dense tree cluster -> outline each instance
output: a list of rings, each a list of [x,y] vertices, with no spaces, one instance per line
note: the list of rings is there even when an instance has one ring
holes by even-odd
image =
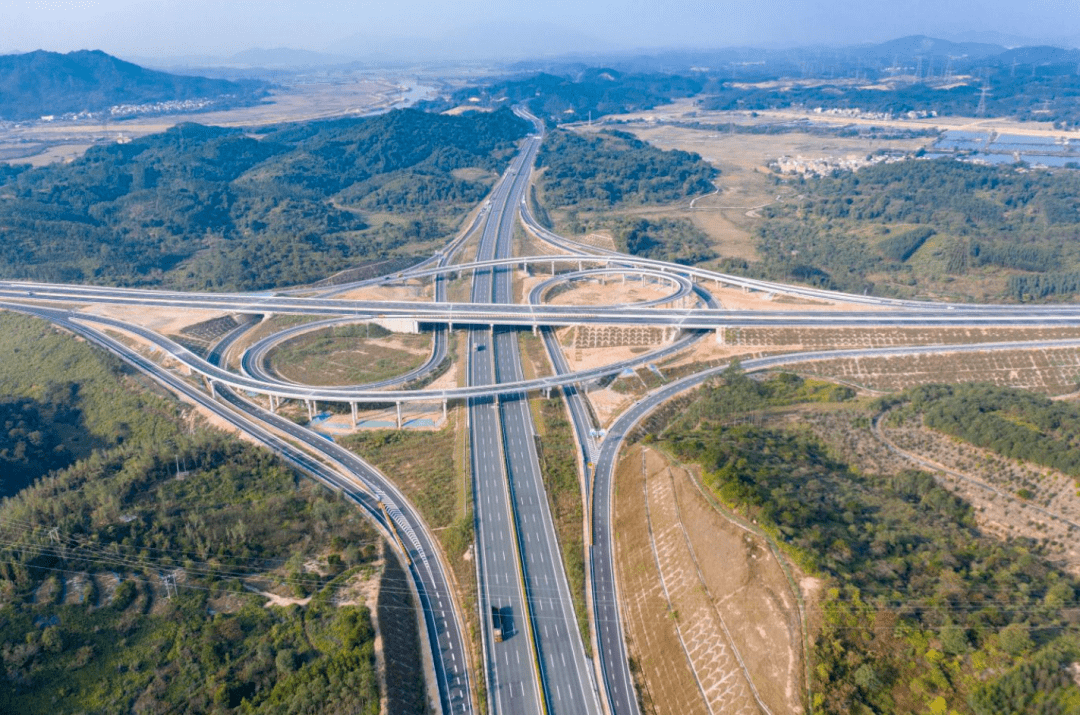
[[[739,361],[735,360],[723,373],[719,382],[706,384],[696,395],[692,402],[679,410],[679,415],[666,428],[672,431],[688,431],[722,426],[741,421],[759,410],[803,403],[820,402],[843,402],[853,398],[856,394],[851,388],[820,380],[806,379],[792,373],[778,373],[766,379],[753,379],[743,373]]]
[[[652,259],[670,261],[691,265],[716,257],[707,235],[687,220],[664,219],[624,218],[604,223],[614,235],[617,247],[622,251],[634,255]]]
[[[486,192],[494,172],[503,168],[529,126],[508,111],[452,117],[405,110],[365,119],[345,119],[268,128],[254,137],[238,130],[187,124],[124,144],[94,147],[73,163],[0,174],[0,276],[53,281],[168,285],[187,288],[256,289],[310,281],[369,258],[381,258],[408,244],[447,235],[467,208]],[[455,169],[483,169],[473,181],[455,177]],[[364,215],[374,211],[387,217],[372,226]]]
[[[654,204],[674,202],[714,190],[711,180],[718,172],[695,154],[677,150],[662,151],[623,132],[603,132],[597,135],[582,135],[566,131],[552,131],[546,138],[537,159],[537,167],[543,169],[541,185],[544,200],[548,208],[575,206],[609,207],[621,204]]]
[[[37,319],[10,313],[0,313],[0,383],[4,394],[0,396],[0,497],[11,496],[31,482],[90,454],[92,449],[120,445],[131,439],[171,439],[178,431],[172,420],[174,410],[141,392],[119,388],[126,372],[119,361],[74,340]]]
[[[892,260],[902,262],[906,261],[934,234],[934,230],[930,228],[918,228],[891,236],[878,244],[878,248],[885,257]]]
[[[370,617],[365,607],[331,607],[336,575],[371,559],[374,536],[353,508],[312,484],[299,485],[290,470],[267,453],[219,434],[200,432],[169,445],[138,442],[125,448],[97,451],[41,484],[25,489],[0,507],[5,545],[0,562],[0,651],[7,677],[0,681],[0,693],[8,707],[24,712],[53,712],[59,699],[66,708],[89,712],[125,712],[137,698],[152,713],[178,707],[190,712],[245,712],[270,704],[280,712],[379,712]],[[244,591],[239,578],[288,585],[296,596],[316,595],[306,608],[266,610],[262,598]],[[325,577],[302,566],[327,550],[338,555],[325,563]],[[161,574],[179,574],[177,595],[167,601]],[[60,543],[53,549],[45,533],[56,527]],[[53,629],[50,642],[39,624],[44,621]],[[179,479],[175,464],[187,467]]]
[[[80,414],[68,403],[41,403],[28,398],[0,398],[0,497],[11,496],[36,479],[52,470],[67,466],[73,457],[63,437],[66,430],[79,428]]]
[[[1017,300],[1036,300],[1058,296],[1070,296],[1080,293],[1080,272],[1073,272],[1050,272],[1038,275],[1015,275],[1009,276],[1007,284],[1009,294]]]
[[[1051,467],[1076,477],[1080,477],[1080,409],[1072,402],[1052,400],[1045,396],[1018,389],[1001,387],[983,383],[967,383],[955,385],[932,385],[913,388],[893,397],[883,399],[882,406],[902,406],[898,414],[920,414],[927,426],[1006,456]]]
[[[766,219],[756,232],[761,261],[753,270],[773,278],[798,280],[825,287],[859,292],[876,290],[880,275],[893,284],[920,285],[930,274],[949,275],[1006,273],[1001,296],[1020,300],[1064,295],[1076,290],[1075,275],[1080,267],[1080,200],[1080,175],[1073,171],[1020,171],[1013,167],[982,166],[946,158],[880,164],[828,177],[798,181],[802,201],[768,207],[763,212]],[[920,256],[918,272],[908,262]]]

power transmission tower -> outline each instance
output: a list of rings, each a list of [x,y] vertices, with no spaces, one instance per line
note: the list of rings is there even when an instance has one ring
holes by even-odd
[[[166,591],[166,598],[170,600],[177,595],[177,588],[174,574],[170,574],[168,575],[162,576],[162,581]]]
[[[986,97],[990,92],[990,88],[988,82],[988,76],[984,76],[984,81],[981,90],[979,102],[976,111],[976,117],[984,117],[986,112]]]

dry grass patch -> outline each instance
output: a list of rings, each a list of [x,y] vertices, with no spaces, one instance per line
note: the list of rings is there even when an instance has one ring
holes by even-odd
[[[1035,350],[1005,350],[980,353],[953,353],[823,360],[800,364],[799,373],[830,378],[878,391],[892,392],[923,384],[942,382],[989,382],[996,385],[1030,389],[1053,395],[1073,393],[1080,382],[1080,348],[1056,348]]]
[[[842,328],[781,328],[759,327],[732,327],[724,329],[724,344],[730,346],[788,347],[794,349],[866,348],[911,345],[949,345],[1020,341],[1057,340],[1080,338],[1080,329],[1074,328],[946,328],[924,327]]]

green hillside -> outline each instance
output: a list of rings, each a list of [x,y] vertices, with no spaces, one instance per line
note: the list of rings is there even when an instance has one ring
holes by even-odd
[[[36,319],[0,311],[0,474],[3,499],[0,503],[0,711],[24,713],[216,712],[378,713],[379,703],[371,613],[364,605],[334,605],[355,574],[380,579],[378,537],[355,507],[299,475],[269,452],[202,425],[188,407],[155,391],[111,356]],[[252,589],[305,600],[294,606],[266,608],[267,599]]]
[[[141,105],[165,102],[204,99],[214,100],[215,109],[254,103],[266,93],[262,82],[240,82],[170,74],[151,70],[118,59],[100,51],[80,51],[62,54],[41,50],[24,54],[0,56],[0,119],[11,120],[37,119],[44,115],[104,111],[115,105]]]
[[[529,127],[508,110],[457,117],[402,110],[367,119],[345,119],[268,128],[253,136],[238,130],[187,124],[133,142],[92,148],[76,162],[30,170],[6,169],[0,177],[0,276],[50,281],[167,286],[206,289],[258,289],[310,281],[361,262],[402,253],[407,245],[440,239],[453,232],[464,213],[483,197]]]

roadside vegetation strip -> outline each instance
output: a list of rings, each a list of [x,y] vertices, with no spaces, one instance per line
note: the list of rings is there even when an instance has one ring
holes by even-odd
[[[746,519],[720,502],[713,493],[706,488],[696,474],[691,479],[697,491],[717,513],[729,522],[761,539],[768,547],[774,563],[782,570],[788,589],[795,599],[798,607],[798,617],[803,669],[803,689],[808,705],[808,712],[813,713],[814,695],[812,669],[812,629],[806,595],[796,577],[793,564],[783,553],[777,541],[765,530],[752,521]]]
[[[561,396],[549,399],[533,398],[537,408],[534,412],[534,421],[538,425],[540,466],[551,512],[554,521],[564,567],[569,581],[569,587],[576,619],[586,653],[592,652],[586,603],[585,551],[582,528],[584,517],[575,437]]]
[[[742,673],[754,699],[760,708],[768,715],[772,715],[771,711],[764,701],[743,658],[711,591],[702,570],[702,565],[695,551],[682,514],[682,508],[675,483],[675,478],[669,466],[666,473],[672,484],[671,494],[675,512],[675,520],[682,534],[686,550],[690,557],[699,585],[705,596],[707,601],[716,617],[732,654]]]
[[[408,617],[414,611],[411,578],[389,546],[383,545],[384,570],[377,599],[377,615],[384,656],[387,687],[385,692],[386,712],[407,715],[419,715],[428,711],[426,680],[423,668],[416,667],[418,663],[423,663],[422,652],[424,638],[417,619]]]
[[[711,704],[721,713],[734,710],[771,713],[766,697],[784,712],[804,706],[801,670],[803,631],[798,625],[797,595],[783,595],[790,587],[782,568],[757,562],[760,547],[747,549],[740,525],[734,532],[719,527],[717,520],[725,519],[698,492],[696,478],[686,469],[673,470],[671,460],[642,448],[642,469],[649,476],[647,515],[658,568],[682,634],[685,627],[689,662],[701,679]],[[623,471],[636,468],[636,455]],[[778,666],[775,661],[785,659],[787,664]],[[700,528],[715,529],[706,535]],[[775,605],[779,597],[784,607]]]
[[[1030,328],[1018,327],[983,328],[891,327],[846,328],[778,328],[732,327],[724,328],[724,345],[769,346],[798,346],[804,349],[817,349],[855,347],[885,347],[895,345],[924,345],[1003,342],[1021,340],[1054,340],[1080,336],[1080,328],[1048,328],[1035,326]]]
[[[445,426],[439,430],[366,430],[337,438],[340,444],[363,458],[384,474],[394,475],[393,482],[419,511],[445,555],[450,569],[460,608],[456,610],[462,621],[463,634],[471,651],[464,655],[472,672],[470,682],[476,690],[470,697],[475,696],[482,709],[486,698],[485,678],[474,672],[480,645],[476,612],[476,578],[472,559],[476,559],[470,481],[463,475],[468,467],[468,444],[461,445],[459,435],[468,436],[468,428],[461,424],[463,410],[453,409]]]
[[[459,493],[460,484],[456,477],[457,469],[454,459],[457,432],[452,418],[451,423],[439,430],[412,431],[406,430],[364,430],[337,438],[341,445],[355,452],[385,474],[396,475],[394,482],[418,508],[426,523],[433,528],[453,527],[460,519],[458,512],[461,499]]]

